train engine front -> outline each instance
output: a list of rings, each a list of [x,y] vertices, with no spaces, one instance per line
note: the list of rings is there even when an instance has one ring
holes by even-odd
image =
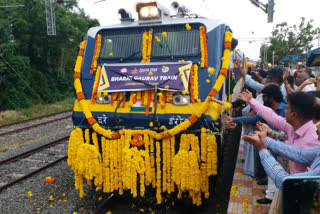
[[[176,15],[170,16],[168,10],[156,2],[136,3],[136,9],[139,19],[135,20],[123,9],[119,10],[122,22],[118,25],[91,28],[88,32],[86,40],[82,42],[75,67],[74,82],[77,98],[74,103],[73,116],[74,129],[69,140],[68,162],[75,174],[75,187],[80,190],[80,197],[84,196],[83,187],[83,177],[89,185],[93,184],[107,193],[116,192],[120,195],[127,193],[135,197],[144,197],[147,191],[153,192],[159,205],[165,196],[175,193],[177,198],[187,195],[197,205],[210,196],[209,179],[218,173],[217,165],[218,161],[217,148],[219,142],[214,134],[219,132],[218,120],[221,112],[221,106],[210,101],[214,97],[224,98],[226,90],[221,90],[228,75],[232,34],[229,28],[219,20],[207,19],[191,13],[175,2],[173,6],[177,11]]]

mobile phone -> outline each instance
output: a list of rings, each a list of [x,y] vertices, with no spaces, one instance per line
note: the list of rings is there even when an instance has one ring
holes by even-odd
[[[285,179],[283,183],[282,198],[282,214],[305,214],[309,213],[311,214],[316,213],[320,213],[320,176],[292,176]]]

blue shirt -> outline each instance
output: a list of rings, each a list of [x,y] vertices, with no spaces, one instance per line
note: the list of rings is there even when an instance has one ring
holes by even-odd
[[[250,75],[246,75],[245,78],[245,84],[247,85],[258,92],[261,92],[264,88],[266,86],[254,80]],[[287,103],[287,94],[286,90],[284,86],[284,85],[283,83],[280,87],[280,90],[283,96],[284,102]]]
[[[264,86],[264,85],[253,79],[252,78],[251,76],[247,74],[245,77],[245,84],[247,85],[258,92],[261,92],[263,90]]]
[[[259,114],[255,114],[257,115],[249,116],[239,117],[233,118],[233,122],[237,123],[254,124],[259,121],[261,121],[265,122],[265,121]],[[285,114],[286,104],[282,102],[281,101],[274,112],[280,116],[285,117]],[[267,123],[270,128],[274,130],[278,130],[275,127],[268,123]]]
[[[311,171],[302,173],[299,173],[292,175],[286,172],[283,168],[274,158],[268,151],[267,149],[261,149],[259,152],[261,162],[266,172],[274,181],[276,185],[279,189],[282,189],[282,185],[284,180],[289,176],[312,176],[319,175],[320,171],[320,147],[314,147],[306,149],[302,149],[302,148],[283,143],[284,142],[274,140],[271,138],[267,137],[265,141],[268,147],[272,152],[293,161],[310,166]]]

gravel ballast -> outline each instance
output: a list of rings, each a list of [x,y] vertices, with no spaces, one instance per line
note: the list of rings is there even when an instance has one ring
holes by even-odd
[[[66,160],[53,167],[39,173],[26,180],[8,188],[0,193],[0,213],[10,214],[23,213],[50,213],[54,214],[75,213],[91,213],[108,195],[100,191],[96,192],[94,187],[91,187],[86,184],[84,186],[85,196],[80,199],[79,196],[79,191],[74,189],[74,173],[68,165]],[[55,182],[51,183],[45,183],[44,179],[49,176],[55,178]],[[29,191],[33,192],[31,198],[28,193]],[[49,200],[51,195],[53,196],[53,200]]]

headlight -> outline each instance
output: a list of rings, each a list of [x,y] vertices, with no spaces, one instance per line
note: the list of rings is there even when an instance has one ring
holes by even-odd
[[[149,15],[149,11],[148,7],[144,7],[140,9],[140,12],[139,12],[142,17],[148,17]]]
[[[103,94],[100,98],[96,97],[96,102],[100,104],[107,104],[111,103],[111,95],[103,96]]]
[[[145,7],[141,7],[139,11],[138,10],[139,15],[141,18],[142,19],[149,19],[160,18],[160,13],[159,9],[155,6],[143,6]]]
[[[140,2],[135,4],[135,9],[138,14],[139,18],[139,20],[146,21],[154,21],[159,20],[161,21],[162,16],[169,16],[169,14],[170,14],[168,9],[161,6],[159,3],[155,2]]]
[[[151,7],[149,10],[149,14],[154,17],[158,16],[159,14],[159,9],[158,8],[154,6],[155,7]]]
[[[178,105],[188,105],[190,102],[190,97],[189,95],[185,95],[177,94],[179,95],[174,95],[172,101],[173,99],[173,104]]]

